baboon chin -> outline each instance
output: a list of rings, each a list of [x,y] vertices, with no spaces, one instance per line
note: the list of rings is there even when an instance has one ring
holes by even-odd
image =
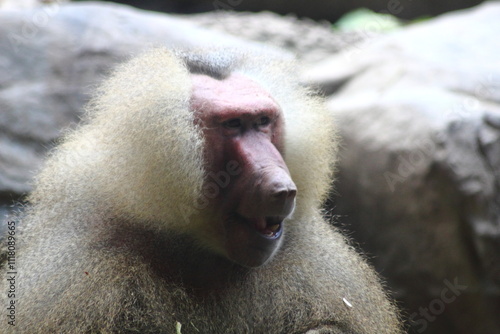
[[[334,122],[316,93],[298,84],[296,65],[263,56],[227,50],[177,51],[154,49],[122,65],[104,82],[88,105],[83,123],[65,138],[50,156],[36,180],[27,211],[20,219],[24,228],[16,268],[19,287],[14,298],[3,300],[6,306],[14,299],[17,309],[14,324],[2,321],[1,332],[36,333],[181,333],[314,333],[401,334],[398,316],[374,272],[337,231],[322,218],[321,206],[331,185],[336,149]],[[9,290],[4,278],[3,291]]]

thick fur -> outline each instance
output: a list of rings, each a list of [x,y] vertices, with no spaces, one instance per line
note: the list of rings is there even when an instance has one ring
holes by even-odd
[[[19,242],[17,314],[15,329],[2,320],[0,332],[37,333],[176,333],[176,326],[181,326],[181,333],[352,333],[400,334],[399,322],[394,308],[384,293],[377,277],[371,268],[321,216],[320,206],[330,186],[336,150],[333,122],[319,99],[298,85],[293,66],[276,61],[222,51],[217,53],[173,53],[163,49],[156,49],[124,64],[105,82],[89,105],[83,125],[68,136],[52,154],[37,179],[35,189],[30,198],[31,207],[23,220],[24,232]],[[210,64],[208,71],[224,78],[224,71],[241,72],[270,92],[283,109],[286,125],[285,160],[298,189],[297,206],[293,217],[286,221],[284,242],[277,255],[262,267],[251,269],[241,267],[212,252],[211,246],[203,237],[203,213],[194,204],[200,193],[205,176],[202,153],[204,141],[189,109],[190,89],[189,72],[203,72],[204,63]],[[6,291],[6,280],[2,279],[2,291]]]

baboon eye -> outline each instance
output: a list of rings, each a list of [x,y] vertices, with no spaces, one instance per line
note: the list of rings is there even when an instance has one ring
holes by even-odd
[[[258,126],[265,126],[270,124],[271,122],[271,121],[270,117],[266,116],[264,116],[260,118],[257,123]]]
[[[231,119],[227,121],[223,122],[223,126],[230,129],[236,129],[241,127],[242,125],[241,120],[237,118],[233,119]]]

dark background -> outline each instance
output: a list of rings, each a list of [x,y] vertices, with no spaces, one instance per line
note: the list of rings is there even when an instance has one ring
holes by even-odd
[[[313,19],[335,21],[346,12],[363,7],[368,8],[376,12],[387,12],[403,19],[412,19],[429,16],[434,16],[449,11],[471,7],[484,1],[480,0],[435,1],[431,0],[355,0],[351,1],[339,0],[311,0],[307,1],[299,0],[276,0],[272,1],[260,0],[187,0],[169,1],[149,0],[143,1],[137,0],[114,1],[114,2],[131,5],[135,7],[150,10],[184,14],[205,12],[220,9],[257,12],[266,10],[282,14],[293,14],[299,17],[308,17]]]

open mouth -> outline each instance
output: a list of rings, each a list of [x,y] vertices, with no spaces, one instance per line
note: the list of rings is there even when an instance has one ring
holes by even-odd
[[[234,212],[225,220],[224,244],[227,256],[231,260],[245,267],[257,267],[262,265],[268,261],[275,253],[278,250],[283,239],[284,231],[284,216],[268,216],[252,217],[248,218],[240,214]]]
[[[284,217],[275,216],[267,217],[262,217],[246,218],[236,213],[232,218],[235,221],[243,223],[253,227],[257,233],[266,238],[271,239],[276,239],[280,237],[283,229],[282,225]]]
[[[259,218],[255,219],[254,225],[256,230],[265,237],[274,239],[279,237],[281,235],[283,218],[279,217],[266,217],[264,218]]]

